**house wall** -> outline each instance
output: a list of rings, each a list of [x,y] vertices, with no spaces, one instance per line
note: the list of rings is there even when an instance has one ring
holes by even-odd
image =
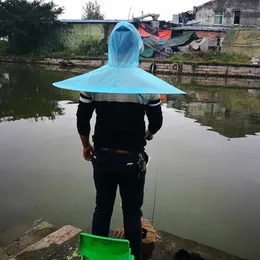
[[[194,7],[196,14],[196,20],[203,24],[212,25],[214,24],[214,17],[215,11],[224,12],[224,17],[222,25],[230,26],[234,25],[234,21],[235,11],[241,11],[240,18],[240,26],[260,26],[260,0],[214,0],[207,3],[198,7]]]
[[[87,41],[93,39],[100,39],[100,40],[104,38],[104,29],[103,24],[86,24],[88,23],[76,24],[71,23],[67,24],[63,24],[60,30],[60,36],[66,48],[75,49],[84,41]]]
[[[204,6],[196,7],[194,8],[196,13],[196,21],[200,22],[200,23],[209,25],[214,23],[214,17],[213,2],[209,2],[203,5]]]

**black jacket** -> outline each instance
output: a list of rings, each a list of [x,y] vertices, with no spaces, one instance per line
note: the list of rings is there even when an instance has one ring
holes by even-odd
[[[96,122],[93,140],[95,148],[112,148],[138,152],[143,151],[146,144],[145,138],[145,115],[147,115],[148,121],[148,128],[150,132],[154,134],[161,128],[163,119],[162,114],[160,96],[158,95],[142,95],[142,96],[134,94],[110,94],[81,92],[77,114],[77,127],[80,135],[87,136],[90,134],[90,121],[94,111],[96,112]]]

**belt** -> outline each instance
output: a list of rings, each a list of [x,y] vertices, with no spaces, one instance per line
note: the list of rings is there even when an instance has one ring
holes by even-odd
[[[123,150],[111,148],[101,148],[100,150],[109,152],[113,153],[124,154],[129,154],[134,155],[132,154],[136,154],[138,153],[134,152]]]

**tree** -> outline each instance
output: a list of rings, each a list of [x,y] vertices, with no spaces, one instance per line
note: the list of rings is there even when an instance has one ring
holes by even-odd
[[[97,1],[97,0],[93,1],[95,2],[89,1],[87,2],[85,7],[83,7],[83,14],[82,19],[85,20],[103,20],[104,18],[104,14],[101,14],[100,7],[100,6]]]
[[[59,15],[63,13],[63,8],[59,7],[52,1],[46,3],[42,0],[35,0],[31,1],[27,0],[0,0],[0,16],[1,20],[0,33],[0,37],[7,37],[9,50],[14,53],[23,54],[31,52],[35,50],[46,43],[49,39],[54,29],[58,23],[57,19]]]

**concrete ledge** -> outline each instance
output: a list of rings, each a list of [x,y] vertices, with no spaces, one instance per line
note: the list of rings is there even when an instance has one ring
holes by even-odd
[[[198,254],[205,260],[246,260],[221,251],[193,241],[176,236],[163,231],[157,231],[158,235],[159,233],[158,239],[156,242],[156,248],[153,254],[153,259],[160,260],[170,260],[174,259],[174,252],[183,249],[187,250],[189,253]],[[196,259],[198,258],[193,258]]]
[[[41,241],[41,244],[37,243],[35,247],[30,247],[29,250],[26,250],[20,254],[14,259],[8,259],[11,260],[82,260],[79,251],[79,237],[81,230],[70,226],[66,226],[54,233],[54,235],[49,237],[47,240],[54,242],[52,243],[48,243]],[[84,232],[89,232],[89,230],[84,230]],[[52,237],[52,239],[49,238]]]
[[[79,260],[81,259],[79,251],[79,235],[81,230],[72,226],[65,226],[42,239],[21,252],[17,256],[12,258],[0,255],[0,260]],[[224,252],[193,241],[176,236],[160,230],[156,230],[157,235],[155,239],[155,249],[152,256],[152,260],[173,260],[175,252],[181,249],[184,249],[195,256],[199,254],[204,260],[245,260],[243,259]],[[89,233],[89,228],[83,231]],[[143,259],[146,260],[151,260],[151,257]]]
[[[185,249],[191,254],[199,254],[203,259],[208,260],[245,260],[218,250],[187,239],[172,235],[166,232],[161,231],[157,231],[158,235],[155,245],[155,249],[151,258],[146,258],[143,260],[173,260],[175,252],[181,249]],[[44,249],[27,252],[25,252],[17,257],[15,260],[77,260],[81,259],[79,251],[79,234],[78,234],[67,241],[59,245],[53,244],[49,247]]]
[[[14,256],[21,252],[23,250],[50,234],[56,230],[52,225],[47,222],[44,221],[30,230],[25,233],[25,234],[18,238],[0,252],[0,257],[6,256],[10,256],[8,257]],[[3,256],[1,256],[2,253]]]
[[[151,70],[151,66],[155,64],[155,74],[176,75],[186,75],[223,77],[244,78],[260,78],[260,66],[244,64],[216,64],[210,63],[174,62],[155,60],[140,60],[140,68],[141,68],[149,72]],[[80,58],[67,59],[61,58],[47,58],[43,59],[27,58],[20,57],[0,56],[0,63],[23,63],[32,64],[51,65],[55,65],[63,67],[75,67],[94,68],[92,69],[98,68],[106,64],[107,62],[106,58],[86,58],[88,59]]]
[[[72,226],[66,225],[68,226],[65,226],[55,232],[50,234],[41,240],[23,250],[21,253],[30,251],[34,251],[43,249],[48,247],[52,244],[56,244],[59,245],[64,243],[69,240],[76,235],[81,232],[81,229],[76,228]]]

